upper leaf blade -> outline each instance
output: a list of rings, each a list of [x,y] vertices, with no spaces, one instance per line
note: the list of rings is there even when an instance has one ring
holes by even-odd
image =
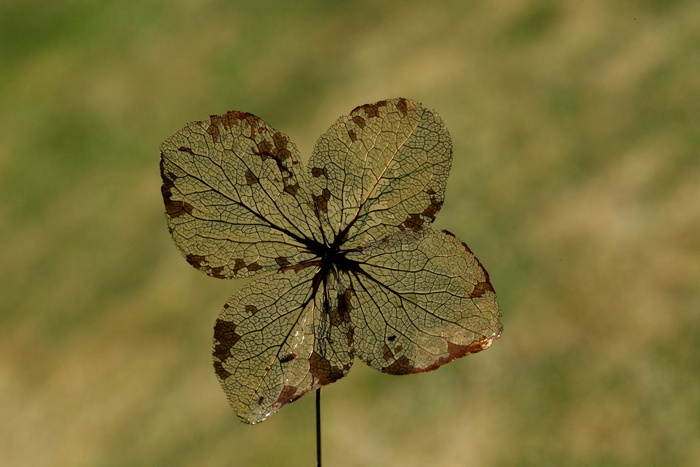
[[[446,183],[451,165],[451,139],[442,119],[433,111],[424,108],[417,102],[401,98],[396,98],[358,107],[335,122],[317,142],[309,162],[312,186],[311,191],[316,209],[322,221],[326,236],[333,238],[340,234],[345,238],[347,248],[378,240],[405,230],[418,231],[433,221],[443,202]]]
[[[297,149],[287,137],[253,115],[240,112],[230,112],[201,122],[192,122],[161,144],[161,162],[162,188],[169,228],[176,244],[192,265],[215,277],[225,278],[246,276],[283,267],[309,259],[312,255],[304,250],[304,240],[320,237],[320,230],[307,191],[306,175],[301,166]]]

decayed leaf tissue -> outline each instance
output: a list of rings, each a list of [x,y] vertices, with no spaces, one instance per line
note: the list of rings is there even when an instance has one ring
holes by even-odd
[[[344,377],[356,357],[381,372],[399,375],[433,370],[455,359],[487,348],[501,335],[500,312],[488,274],[466,245],[451,233],[429,227],[442,205],[452,154],[450,136],[440,116],[416,102],[399,97],[361,106],[336,121],[318,140],[305,170],[293,141],[252,114],[234,111],[189,124],[161,144],[162,189],[170,233],[189,263],[215,278],[259,277],[229,298],[215,323],[213,356],[215,372],[233,408],[244,421],[256,424],[308,392]]]

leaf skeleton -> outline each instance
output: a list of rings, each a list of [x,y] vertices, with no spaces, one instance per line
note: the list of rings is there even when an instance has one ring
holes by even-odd
[[[189,264],[216,278],[258,277],[227,299],[214,327],[213,357],[215,372],[236,414],[248,423],[258,423],[307,393],[346,376],[356,358],[382,372],[399,375],[431,371],[457,358],[486,349],[501,335],[500,310],[488,274],[465,243],[447,231],[430,227],[443,203],[452,156],[451,138],[439,114],[410,99],[394,98],[360,106],[338,119],[318,140],[305,169],[294,142],[253,114],[235,111],[188,124],[161,144],[162,191],[169,231]]]

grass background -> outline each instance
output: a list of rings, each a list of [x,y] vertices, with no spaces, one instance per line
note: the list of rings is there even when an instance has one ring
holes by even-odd
[[[0,466],[278,466],[314,464],[313,397],[305,397],[258,426],[243,426],[228,407],[210,364],[211,330],[220,307],[242,282],[214,280],[188,266],[171,242],[165,225],[158,169],[160,142],[189,121],[235,109],[254,113],[292,137],[307,156],[318,136],[340,115],[361,104],[398,96],[415,99],[442,114],[454,139],[454,161],[445,204],[436,223],[466,241],[489,270],[503,309],[504,334],[491,349],[423,375],[391,378],[356,363],[348,377],[324,389],[324,461],[333,466],[596,465],[700,465],[700,233],[700,3],[692,0],[587,1],[513,0],[499,2],[167,1],[8,1],[0,9]]]

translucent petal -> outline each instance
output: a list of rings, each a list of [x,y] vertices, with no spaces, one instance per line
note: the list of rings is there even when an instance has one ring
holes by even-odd
[[[433,111],[424,108],[417,102],[401,98],[396,98],[361,106],[336,121],[317,142],[309,162],[312,179],[311,193],[327,237],[332,238],[339,235],[344,238],[346,248],[376,241],[404,230],[418,231],[433,221],[443,202],[446,183],[451,164],[452,148],[450,136],[441,118]]]
[[[224,278],[248,276],[298,263],[312,257],[305,249],[303,241],[320,235],[320,228],[313,211],[297,149],[287,137],[253,115],[239,112],[230,112],[223,116],[212,116],[208,121],[192,122],[161,144],[161,160],[162,188],[169,228],[175,243],[192,265],[215,277]]]

